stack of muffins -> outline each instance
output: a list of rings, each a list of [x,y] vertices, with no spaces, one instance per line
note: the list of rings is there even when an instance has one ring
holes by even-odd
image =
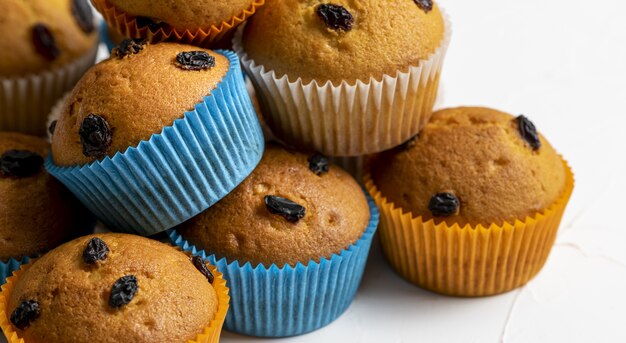
[[[265,337],[286,337],[310,332],[331,323],[348,308],[357,291],[380,218],[380,237],[385,257],[401,277],[423,288],[455,296],[484,296],[504,292],[523,285],[539,272],[546,260],[573,187],[572,171],[528,119],[486,108],[464,107],[433,112],[443,63],[451,35],[451,22],[432,0],[397,0],[391,7],[386,0],[324,0],[149,1],[91,0],[106,22],[98,26],[87,3],[80,0],[8,0],[0,4],[0,33],[18,29],[23,58],[1,58],[0,130],[22,133],[0,133],[0,221],[2,272],[7,279],[0,294],[0,326],[10,342],[218,342],[222,326],[237,333]],[[109,58],[88,69],[96,27],[103,27],[108,46],[115,46]],[[47,127],[52,144],[23,133],[43,135]],[[28,12],[30,20],[17,20],[16,9]],[[101,224],[97,234],[93,234],[93,215]],[[247,91],[243,69],[255,91]],[[332,160],[349,167],[350,174]]]

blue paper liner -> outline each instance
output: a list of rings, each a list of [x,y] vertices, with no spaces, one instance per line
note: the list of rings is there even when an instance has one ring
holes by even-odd
[[[113,48],[117,47],[116,46],[111,39],[109,35],[109,29],[107,23],[103,19],[100,23],[100,28],[99,32],[100,36],[100,40],[106,45],[108,52],[111,52]]]
[[[249,262],[240,267],[239,261],[228,262],[225,258],[217,260],[215,255],[207,255],[205,251],[198,249],[187,241],[175,230],[169,230],[171,242],[185,250],[201,256],[223,273],[230,289],[231,306],[224,325],[227,330],[251,336],[268,337],[285,337],[299,335],[316,330],[329,324],[339,317],[350,305],[358,289],[367,260],[373,236],[377,228],[379,220],[379,212],[372,198],[366,194],[370,210],[370,221],[367,228],[357,242],[329,258],[322,258],[319,263],[312,260],[305,264],[299,263],[295,266],[286,265],[281,268],[273,264],[268,268],[261,264],[253,268]]]
[[[185,112],[183,118],[175,120],[172,126],[165,127],[161,133],[153,135],[148,141],[143,141],[137,146],[85,166],[61,167],[55,166],[50,155],[46,160],[46,169],[64,184],[110,229],[144,235],[153,235],[178,225],[205,210],[230,192],[251,173],[261,159],[264,148],[264,137],[244,82],[239,61],[236,54],[230,51],[217,51],[230,59],[230,69],[220,84],[191,111]]]
[[[24,256],[18,260],[11,258],[6,262],[0,261],[0,285],[5,284],[7,278],[12,275],[13,271],[18,270],[22,264],[26,264],[30,261],[29,257]]]

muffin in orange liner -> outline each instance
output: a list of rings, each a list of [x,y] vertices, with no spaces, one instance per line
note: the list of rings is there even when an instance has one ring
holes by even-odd
[[[170,27],[165,27],[161,25],[157,28],[150,28],[149,25],[139,25],[137,21],[137,17],[127,13],[116,7],[106,0],[92,0],[92,4],[102,15],[109,26],[125,37],[145,39],[151,43],[155,43],[163,41],[177,41],[199,46],[207,46],[220,40],[231,30],[243,22],[255,13],[257,9],[265,4],[265,0],[256,0],[251,4],[249,8],[234,16],[227,20],[215,25],[213,23],[210,27],[193,31],[187,30],[181,30]]]
[[[436,224],[433,218],[425,222],[421,216],[416,217],[395,206],[382,195],[369,174],[364,178],[365,186],[379,207],[381,215],[380,228],[380,236],[384,254],[388,261],[398,274],[418,286],[440,293],[456,296],[485,296],[499,294],[524,285],[540,271],[547,259],[555,240],[562,216],[573,190],[574,180],[571,170],[566,161],[563,160],[566,172],[566,185],[560,197],[548,208],[531,216],[501,225],[492,224],[488,226],[448,224],[444,220]]]
[[[221,273],[216,268],[205,261],[207,266],[215,278],[212,284],[216,292],[218,299],[218,308],[214,318],[210,322],[209,326],[205,327],[202,333],[198,334],[195,340],[190,340],[185,343],[215,343],[219,342],[223,325],[228,311],[230,299],[229,294],[229,290],[226,285],[226,281]],[[0,294],[0,326],[6,338],[8,343],[28,343],[22,338],[21,338],[9,320],[10,315],[8,312],[8,299],[21,275],[32,266],[36,259],[32,259],[28,264],[23,264],[19,270],[14,271],[13,276],[7,278],[7,282],[3,285]],[[191,252],[186,254],[191,256]],[[181,250],[177,246],[177,250]]]

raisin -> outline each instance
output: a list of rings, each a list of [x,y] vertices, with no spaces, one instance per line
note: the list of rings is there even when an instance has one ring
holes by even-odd
[[[190,259],[193,264],[208,281],[212,285],[214,281],[214,276],[210,270],[209,270],[204,261],[200,256],[194,256]]]
[[[419,139],[419,134],[416,135],[412,137],[401,145],[401,149],[404,150],[408,150],[414,147]]]
[[[329,170],[329,163],[328,158],[320,154],[314,154],[313,156],[309,157],[308,161],[309,163],[309,169],[318,176],[328,172]]]
[[[120,278],[116,281],[112,287],[111,292],[109,299],[109,305],[115,308],[119,308],[129,303],[134,297],[138,290],[138,283],[137,278],[133,275],[127,275]]]
[[[93,264],[97,262],[95,261],[101,260],[105,260],[110,250],[105,242],[99,238],[95,237],[95,238],[90,239],[83,253],[83,260],[88,264]]]
[[[538,150],[541,146],[541,142],[535,126],[528,118],[523,115],[521,115],[516,118],[519,132],[522,137],[534,150]]]
[[[44,162],[43,157],[34,152],[26,150],[9,150],[0,155],[0,175],[4,176],[23,177],[27,177],[38,173]]]
[[[426,13],[430,12],[433,8],[433,4],[432,0],[414,0],[415,3]]]
[[[34,300],[28,300],[22,302],[11,314],[10,319],[11,323],[16,327],[21,330],[25,329],[35,320],[39,317],[40,313],[39,303]]]
[[[53,120],[50,124],[48,128],[48,133],[49,131],[50,135],[53,135],[55,131],[57,123],[57,120]]]
[[[99,158],[105,155],[107,150],[111,144],[112,134],[109,124],[103,117],[95,114],[90,114],[82,121],[79,131],[81,142],[83,146],[83,154],[88,157],[94,157]]]
[[[331,4],[320,4],[316,10],[317,15],[323,20],[328,27],[336,31],[350,31],[354,22],[354,18],[350,12],[345,8],[343,6]]]
[[[280,215],[290,222],[297,222],[305,216],[306,208],[288,199],[281,197],[269,195],[264,197],[264,201],[266,206],[270,213]]]
[[[442,192],[434,195],[431,199],[428,206],[433,216],[438,217],[448,217],[458,213],[460,205],[460,201],[454,194]]]
[[[192,51],[188,52],[183,52],[179,53],[176,57],[176,65],[180,68],[187,70],[199,70],[210,69],[215,67],[216,63],[215,58],[206,52],[202,51]]]
[[[94,22],[94,18],[93,13],[89,5],[86,0],[73,0],[72,2],[71,11],[76,21],[79,26],[84,32],[88,34],[93,32],[95,28]]]
[[[39,23],[34,26],[32,30],[32,36],[35,49],[37,53],[47,60],[52,61],[56,59],[60,56],[60,51],[57,45],[54,37],[49,29],[46,25]]]
[[[140,29],[144,27],[147,27],[151,32],[155,32],[162,28],[162,23],[158,23],[149,17],[137,16],[136,19],[136,23],[138,28]]]
[[[140,39],[124,39],[119,46],[112,50],[112,54],[118,58],[122,58],[130,55],[139,53],[143,48],[145,44],[145,41]]]

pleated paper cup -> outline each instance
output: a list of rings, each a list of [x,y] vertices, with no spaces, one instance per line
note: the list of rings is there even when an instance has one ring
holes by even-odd
[[[399,71],[395,74],[348,83],[345,79],[339,86],[329,81],[322,83],[315,80],[306,83],[296,75],[277,75],[275,71],[266,66],[257,64],[245,51],[242,44],[243,26],[236,32],[233,45],[254,85],[258,95],[263,113],[273,133],[282,140],[299,148],[318,151],[328,156],[354,156],[370,154],[386,150],[401,144],[419,132],[430,118],[437,94],[442,67],[451,36],[451,23],[444,13],[445,33],[439,48],[427,59],[414,66],[409,66],[407,71]]]
[[[102,15],[109,26],[125,37],[144,39],[152,43],[156,43],[164,41],[175,41],[198,46],[209,46],[213,43],[220,41],[228,32],[239,25],[256,12],[258,8],[265,4],[265,0],[256,0],[246,9],[240,13],[220,23],[214,24],[208,27],[194,31],[186,30],[182,31],[169,27],[160,27],[156,30],[147,26],[140,26],[137,22],[137,17],[127,13],[116,7],[106,0],[92,0],[93,5]]]
[[[415,217],[387,200],[377,187],[369,175],[365,178],[366,187],[380,208],[381,214],[380,236],[384,254],[389,263],[400,276],[419,286],[435,292],[448,295],[469,297],[493,295],[509,291],[525,284],[541,270],[547,259],[555,240],[562,216],[573,190],[574,182],[572,172],[565,161],[567,177],[565,188],[561,196],[548,208],[532,216],[499,225],[492,224],[487,227],[481,225],[471,226],[448,225],[445,221],[437,224],[432,220],[425,221],[420,217]]]
[[[68,187],[84,205],[90,209],[109,229],[149,236],[176,226],[205,210],[230,192],[251,173],[261,159],[264,148],[264,138],[245,86],[239,61],[235,53],[228,51],[217,51],[230,59],[230,69],[220,84],[191,111],[185,112],[183,117],[139,145],[87,165],[71,167],[60,167],[55,165],[50,155],[44,164],[50,173]]]
[[[172,242],[184,250],[203,257],[220,270],[228,282],[231,298],[231,309],[227,316],[225,326],[227,330],[246,335],[262,337],[285,337],[299,335],[316,330],[333,322],[349,307],[357,291],[363,274],[372,240],[378,224],[379,214],[374,201],[368,197],[371,215],[369,225],[359,240],[345,249],[329,258],[323,258],[318,262],[312,260],[292,266],[288,264],[281,267],[274,264],[268,267],[260,264],[254,268],[249,262],[229,261],[224,258],[218,260],[215,255],[210,255],[189,243],[175,230],[169,231]]]
[[[0,131],[11,131],[44,137],[47,130],[46,122],[49,112],[63,94],[72,89],[85,72],[95,63],[99,42],[97,43],[84,55],[68,64],[52,70],[20,77],[0,78]]]
[[[229,306],[229,291],[222,273],[217,270],[217,268],[207,263],[207,266],[213,274],[215,278],[212,284],[215,290],[218,298],[218,308],[214,318],[210,321],[209,326],[205,327],[203,331],[196,336],[195,340],[191,340],[186,343],[218,343],[219,341],[223,325]],[[32,265],[33,260],[31,263],[23,264],[20,269],[16,270],[12,276],[8,277],[7,281],[2,287],[2,291],[0,294],[0,326],[6,338],[8,343],[29,343],[21,337],[19,332],[15,329],[10,321],[10,315],[8,307],[8,301],[21,275],[29,269]]]
[[[19,269],[22,264],[26,264],[30,261],[29,257],[24,256],[20,258],[11,258],[5,262],[0,261],[0,285],[5,284],[7,278],[11,276],[14,271]]]

